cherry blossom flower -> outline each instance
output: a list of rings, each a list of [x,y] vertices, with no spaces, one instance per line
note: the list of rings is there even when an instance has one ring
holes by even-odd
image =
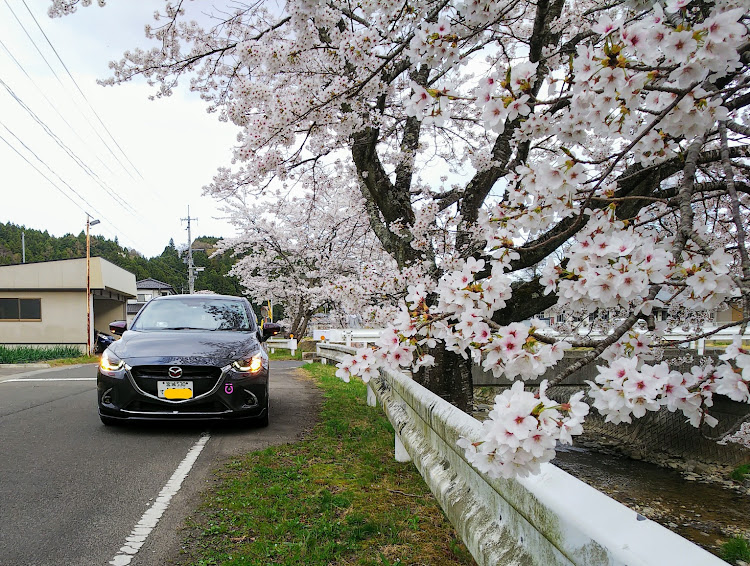
[[[732,0],[697,5],[687,0],[604,4],[568,3],[555,17],[539,17],[544,4],[480,0],[434,3],[363,0],[359,2],[293,0],[278,8],[263,2],[217,8],[209,28],[190,20],[190,3],[167,4],[159,16],[174,24],[146,28],[151,48],[132,50],[114,65],[105,85],[143,78],[155,86],[154,96],[168,96],[184,83],[206,101],[209,110],[239,130],[231,162],[219,169],[205,192],[223,203],[240,234],[222,248],[238,250],[235,274],[253,299],[283,303],[291,321],[309,319],[324,304],[332,317],[355,315],[373,327],[388,326],[377,345],[343,361],[336,375],[371,380],[382,370],[416,372],[435,363],[433,348],[516,382],[498,400],[480,438],[460,442],[470,462],[494,477],[534,473],[554,455],[555,442],[570,442],[581,430],[588,407],[580,395],[563,404],[524,389],[524,383],[554,367],[580,332],[601,331],[594,343],[612,342],[595,361],[599,372],[591,383],[592,404],[611,422],[626,422],[660,408],[680,412],[695,426],[716,424],[711,412],[715,394],[747,401],[748,355],[739,341],[728,348],[721,364],[703,364],[683,373],[655,361],[664,327],[682,326],[699,335],[707,312],[747,300],[747,195],[736,188],[748,185],[746,144],[748,81],[745,60],[748,31],[745,6]],[[87,0],[51,0],[50,14],[61,17],[91,3]],[[532,318],[552,306],[567,317],[548,329]]]

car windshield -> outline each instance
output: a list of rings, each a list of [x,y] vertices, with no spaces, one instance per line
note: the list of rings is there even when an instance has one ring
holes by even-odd
[[[185,299],[155,300],[144,306],[133,326],[133,330],[254,330],[255,326],[248,314],[242,301],[238,300],[209,298],[203,299]]]

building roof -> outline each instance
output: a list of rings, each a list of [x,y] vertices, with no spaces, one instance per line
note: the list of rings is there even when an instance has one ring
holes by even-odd
[[[151,278],[147,278],[136,282],[136,286],[138,290],[145,289],[150,289],[171,290],[175,294],[177,294],[173,286],[161,281]]]
[[[137,314],[140,310],[145,304],[146,303],[127,303],[126,307],[126,311],[127,315],[132,315]]]
[[[9,291],[29,291],[46,290],[50,291],[85,290],[87,285],[87,263],[86,258],[71,259],[0,266],[0,290]],[[89,262],[90,270],[90,288],[117,294],[125,298],[136,298],[135,275],[100,257],[91,257]]]

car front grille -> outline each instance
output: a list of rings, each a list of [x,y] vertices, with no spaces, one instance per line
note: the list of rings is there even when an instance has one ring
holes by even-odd
[[[179,366],[182,370],[182,376],[178,378],[169,377],[168,370],[175,365],[145,365],[132,367],[130,372],[136,384],[141,390],[154,396],[158,394],[157,382],[162,380],[177,381],[193,381],[193,396],[196,397],[212,390],[216,385],[221,376],[221,369],[213,366]]]

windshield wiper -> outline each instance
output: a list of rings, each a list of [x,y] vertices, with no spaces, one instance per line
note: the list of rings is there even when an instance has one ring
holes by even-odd
[[[201,327],[179,326],[181,327],[163,327],[158,329],[165,330],[207,330],[205,331],[211,330],[215,330],[203,327],[202,327]]]

